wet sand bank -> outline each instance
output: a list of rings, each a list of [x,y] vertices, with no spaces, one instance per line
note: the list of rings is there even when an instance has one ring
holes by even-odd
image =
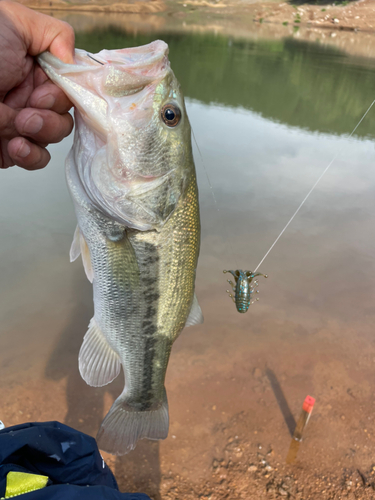
[[[277,40],[288,37],[338,48],[349,54],[364,57],[375,57],[375,0],[362,0],[342,5],[325,4],[321,5],[281,3],[272,1],[266,2],[200,2],[192,0],[188,2],[166,2],[152,1],[115,4],[106,3],[96,4],[88,2],[73,5],[62,2],[45,2],[31,3],[25,0],[25,4],[68,22],[79,32],[105,28],[109,26],[136,33],[146,32],[154,30],[170,33],[210,33],[236,38]]]

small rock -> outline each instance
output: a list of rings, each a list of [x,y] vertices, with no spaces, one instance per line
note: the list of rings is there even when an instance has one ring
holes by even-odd
[[[286,491],[282,488],[280,486],[279,490],[278,490],[281,496],[286,496],[288,495],[287,491]]]
[[[247,470],[249,471],[247,472],[253,472],[257,470],[257,466],[254,464],[253,464],[249,466]]]
[[[227,478],[227,470],[224,468],[222,468],[218,470],[219,475],[220,479],[221,479],[223,480]]]
[[[339,20],[336,18],[334,18],[333,21],[336,25],[337,24],[339,23]]]

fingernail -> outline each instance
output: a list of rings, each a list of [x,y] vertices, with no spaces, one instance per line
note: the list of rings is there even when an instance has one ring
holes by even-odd
[[[23,158],[27,157],[30,153],[31,150],[27,143],[23,142],[19,148],[16,154],[17,157]]]
[[[47,95],[40,97],[37,102],[36,105],[38,108],[51,109],[55,103],[56,99],[55,98],[52,94],[47,94]]]
[[[24,133],[31,134],[37,134],[41,129],[43,125],[43,120],[41,116],[36,114],[34,114],[25,122],[24,127]]]

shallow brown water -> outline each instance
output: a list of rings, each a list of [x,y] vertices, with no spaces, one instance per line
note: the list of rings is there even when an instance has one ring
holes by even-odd
[[[205,317],[204,325],[187,329],[174,344],[167,377],[171,424],[168,440],[159,443],[143,442],[125,458],[105,457],[114,470],[122,490],[143,490],[154,498],[203,498],[220,499],[290,497],[301,498],[371,498],[374,441],[375,315],[375,277],[373,228],[375,221],[375,150],[368,121],[353,139],[347,137],[367,108],[358,104],[354,112],[351,103],[359,98],[353,90],[329,107],[335,96],[322,103],[315,95],[310,108],[302,77],[309,68],[294,66],[287,71],[300,98],[288,114],[288,106],[267,106],[276,89],[261,74],[280,61],[298,57],[321,75],[319,96],[331,87],[332,66],[349,86],[357,71],[371,80],[373,63],[324,52],[309,60],[306,46],[278,47],[267,45],[241,49],[250,68],[246,78],[260,96],[233,105],[233,86],[226,86],[227,98],[218,92],[210,104],[205,88],[193,83],[192,73],[178,75],[187,96],[187,108],[202,157],[195,151],[202,217],[202,244],[196,283],[197,295]],[[30,173],[13,168],[1,173],[1,255],[0,418],[7,426],[34,420],[59,420],[94,436],[104,415],[122,389],[122,379],[103,389],[89,388],[80,378],[77,365],[78,351],[92,313],[91,285],[87,282],[80,262],[69,264],[68,253],[76,222],[64,179],[63,162],[71,143],[71,138],[51,148],[52,162],[46,171]],[[337,159],[259,270],[269,273],[268,280],[260,279],[260,301],[241,316],[225,292],[227,285],[222,269],[255,268],[318,177],[337,153]],[[317,401],[295,464],[284,464],[293,429],[304,399],[310,393]],[[374,96],[364,87],[357,90],[369,105]],[[208,85],[220,81],[220,64]],[[264,65],[249,65],[260,54]],[[206,173],[209,177],[217,201],[212,196]],[[276,81],[286,89],[291,82]],[[257,75],[262,86],[253,86]],[[216,57],[212,41],[210,57]],[[328,119],[334,111],[338,118]]]

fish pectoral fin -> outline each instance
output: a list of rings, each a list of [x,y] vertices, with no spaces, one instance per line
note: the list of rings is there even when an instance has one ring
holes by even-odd
[[[70,255],[70,262],[74,262],[79,256],[81,254],[80,239],[80,230],[78,224],[74,232],[73,241],[71,245],[70,252],[69,257]]]
[[[93,280],[93,270],[91,262],[91,258],[88,246],[85,239],[80,230],[78,224],[77,226],[74,235],[72,244],[70,250],[70,262],[73,262],[81,255],[84,268],[86,275],[88,279],[92,284]]]
[[[198,302],[198,300],[195,293],[194,294],[193,300],[190,312],[185,324],[185,327],[194,326],[192,325],[202,324],[204,320],[202,312]]]
[[[100,387],[108,384],[116,378],[120,372],[121,364],[118,354],[111,348],[93,317],[90,322],[88,330],[84,337],[84,339],[79,354],[79,370],[82,377],[89,386]]]
[[[165,388],[163,398],[160,402],[149,409],[141,410],[133,407],[127,403],[125,390],[115,401],[102,423],[97,436],[98,447],[102,450],[115,455],[122,455],[126,454],[135,448],[138,440],[146,438],[154,440],[165,439],[168,434],[169,426],[168,403]]]

